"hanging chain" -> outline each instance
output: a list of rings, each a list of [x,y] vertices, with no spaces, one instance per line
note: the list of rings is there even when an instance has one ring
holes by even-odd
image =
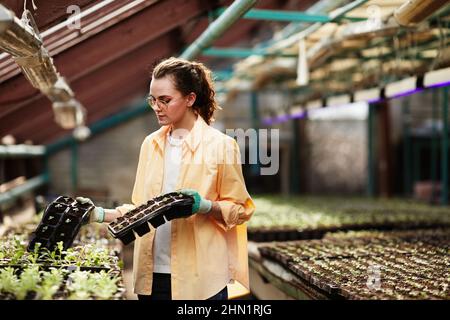
[[[24,11],[28,10],[27,9],[27,0],[24,0]],[[32,0],[32,6],[34,10],[37,10],[37,6],[35,5],[34,0]]]

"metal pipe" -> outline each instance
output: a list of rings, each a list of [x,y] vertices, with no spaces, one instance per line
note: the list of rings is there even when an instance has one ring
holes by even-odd
[[[403,132],[403,179],[404,195],[411,195],[411,153],[412,155],[411,146],[410,127],[411,123],[410,104],[410,98],[406,96],[403,100],[402,105]]]
[[[44,146],[22,145],[0,145],[0,158],[9,158],[27,156],[41,156],[45,154],[45,148]]]
[[[374,133],[375,111],[376,105],[371,103],[368,105],[367,132],[367,152],[368,150],[367,158],[368,162],[367,167],[368,168],[367,175],[368,173],[367,180],[367,196],[371,197],[375,197],[375,163],[374,158],[375,152]]]
[[[187,60],[191,60],[198,56],[202,51],[202,50],[207,48],[228,29],[240,18],[249,10],[251,9],[256,2],[256,0],[237,0],[216,20],[181,54],[180,57]]]
[[[320,22],[325,23],[331,21],[327,14],[311,14],[306,12],[298,11],[277,10],[259,9],[251,9],[242,17],[245,19],[265,20],[276,21],[301,22],[310,22],[308,23]],[[215,11],[216,16],[222,14],[227,8],[220,8]]]
[[[431,178],[432,188],[430,202],[433,203],[435,202],[437,191],[436,193],[437,167],[438,169],[437,163],[438,159],[437,158],[438,132],[436,124],[438,120],[438,95],[439,91],[435,89],[432,92],[432,124],[431,147]]]
[[[0,194],[0,204],[3,204],[7,202],[12,201],[23,195],[36,189],[48,183],[49,179],[47,173],[43,173],[45,174],[40,175],[29,180],[25,183],[14,188],[10,190]]]
[[[449,201],[449,111],[449,91],[448,87],[443,87],[442,90],[443,97],[442,104],[442,119],[443,123],[442,138],[442,155],[441,162],[442,170],[442,177],[441,181],[442,185],[441,202],[442,205],[448,205]]]
[[[297,33],[285,39],[274,44],[270,49],[273,50],[280,50],[286,48],[295,44],[301,39],[303,39],[310,35],[319,29],[323,24],[319,22],[310,25],[306,28],[301,30]],[[346,15],[350,11],[364,4],[370,0],[356,0],[344,6],[336,9],[329,13],[329,17],[331,18],[331,21],[337,21]]]
[[[449,0],[409,0],[404,3],[398,8],[394,12],[394,17],[398,24],[405,26],[411,26],[419,23],[425,20],[432,14],[438,10],[445,5],[449,3]]]

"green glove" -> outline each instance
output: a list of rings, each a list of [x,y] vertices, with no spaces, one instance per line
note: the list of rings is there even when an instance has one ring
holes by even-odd
[[[212,206],[212,201],[204,198],[195,190],[193,189],[182,189],[177,191],[180,192],[180,193],[191,196],[194,198],[194,203],[192,207],[192,214],[199,213],[207,213],[211,210]]]
[[[81,203],[83,204],[90,203],[88,204],[94,205],[94,209],[90,211],[89,218],[89,223],[96,222],[100,223],[104,222],[105,215],[104,208],[95,206],[92,200],[88,198],[81,197],[77,197],[76,200]]]

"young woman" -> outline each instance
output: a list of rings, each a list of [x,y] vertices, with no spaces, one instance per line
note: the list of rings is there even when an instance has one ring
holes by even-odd
[[[158,64],[153,70],[148,101],[155,113],[161,128],[147,137],[142,144],[132,198],[132,202],[137,206],[158,195],[178,190],[194,197],[193,215],[184,219],[175,219],[136,239],[134,249],[134,289],[140,299],[228,299],[227,284],[238,281],[248,289],[247,236],[245,222],[249,220],[255,209],[254,204],[246,189],[242,173],[239,148],[235,140],[210,126],[215,111],[219,108],[216,102],[211,73],[203,64],[170,57]],[[91,221],[110,222],[135,206],[124,205],[114,209],[104,209],[96,207],[91,216]]]

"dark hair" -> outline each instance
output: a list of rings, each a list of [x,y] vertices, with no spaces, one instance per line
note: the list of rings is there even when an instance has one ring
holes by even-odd
[[[204,64],[197,62],[193,62],[178,58],[172,57],[162,61],[153,69],[152,76],[153,78],[158,79],[171,75],[176,89],[186,96],[193,91],[196,95],[196,99],[192,107],[205,121],[208,125],[214,120],[213,115],[216,110],[221,110],[215,99],[215,93],[213,81],[211,76],[211,72]]]

